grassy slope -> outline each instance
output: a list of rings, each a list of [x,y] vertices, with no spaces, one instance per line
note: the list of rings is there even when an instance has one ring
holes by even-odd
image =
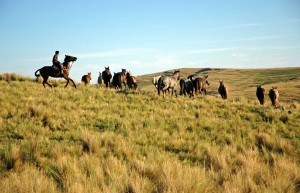
[[[300,104],[287,102],[283,103],[292,114],[271,108],[269,100],[264,107],[258,105],[256,100],[238,95],[238,88],[244,86],[244,82],[236,81],[242,79],[234,69],[208,71],[212,89],[217,87],[217,78],[226,76],[228,82],[232,87],[232,93],[237,93],[233,100],[222,100],[211,91],[212,95],[189,99],[182,97],[176,98],[168,96],[164,99],[153,92],[122,93],[93,86],[84,87],[80,84],[77,90],[71,87],[63,89],[63,84],[58,83],[56,88],[50,89],[31,81],[0,81],[0,104],[1,108],[0,119],[0,186],[2,192],[252,192],[296,192],[300,190],[300,137]],[[291,86],[297,86],[299,82],[292,84],[288,81]],[[245,76],[253,77],[249,72]],[[251,84],[257,84],[254,80]]]

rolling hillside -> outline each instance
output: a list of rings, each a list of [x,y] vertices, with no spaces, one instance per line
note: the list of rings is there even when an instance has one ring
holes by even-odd
[[[71,87],[63,88],[65,81],[52,81],[54,88],[43,88],[41,81],[12,74],[0,75],[0,182],[1,192],[8,193],[18,192],[22,193],[33,192],[67,192],[148,193],[167,193],[182,192],[187,193],[210,192],[300,192],[300,135],[299,68],[287,69],[236,70],[232,69],[212,69],[205,72],[201,69],[182,69],[183,77],[201,70],[209,75],[210,79],[209,95],[194,98],[180,97],[176,98],[168,95],[164,98],[157,96],[150,82],[151,74],[139,77],[140,93],[126,90],[118,91],[94,85],[85,86],[79,83],[77,89]],[[264,106],[259,105],[255,97],[255,88],[256,84],[263,84],[266,89],[274,85],[278,86],[280,94],[280,104],[285,106],[287,110],[274,109],[268,99]],[[231,86],[231,93],[228,100],[222,100],[215,91],[221,78]]]
[[[273,86],[277,86],[280,93],[280,101],[300,101],[300,68],[257,69],[217,69],[203,68],[205,69],[197,68],[182,68],[181,71],[181,78],[186,79],[188,75],[193,74],[197,74],[201,77],[205,74],[209,76],[210,87],[208,89],[208,95],[218,96],[217,89],[219,85],[219,81],[224,81],[230,88],[230,99],[234,100],[236,96],[237,97],[243,96],[250,99],[255,99],[256,86],[261,85],[268,91]],[[144,75],[138,77],[139,81],[140,89],[143,91],[155,91],[155,87],[151,84],[152,77],[160,75],[168,75],[172,74],[173,70],[152,74]]]

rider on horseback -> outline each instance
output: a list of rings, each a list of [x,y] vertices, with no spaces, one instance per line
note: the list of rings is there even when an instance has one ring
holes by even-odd
[[[54,56],[53,57],[52,61],[54,66],[58,67],[59,71],[59,73],[63,74],[63,72],[61,64],[58,60],[59,52],[60,51],[56,51]]]

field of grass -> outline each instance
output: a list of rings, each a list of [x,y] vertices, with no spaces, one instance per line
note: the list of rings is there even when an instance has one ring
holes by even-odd
[[[192,98],[166,96],[165,100],[154,92],[154,86],[150,85],[151,75],[139,77],[140,92],[125,91],[119,92],[94,85],[86,86],[79,84],[77,90],[72,87],[63,88],[65,82],[53,81],[54,88],[43,88],[41,82],[15,75],[0,75],[0,182],[1,192],[114,192],[127,193],[226,192],[300,192],[300,117],[299,68],[291,69],[255,70],[213,69],[207,72],[210,78],[209,95]],[[270,88],[273,84],[279,88],[280,96],[280,104],[286,107],[285,111],[272,108],[269,100],[261,107],[255,97],[255,84],[263,84],[265,88]],[[223,100],[215,93],[219,80],[224,80],[231,87],[229,100]],[[185,69],[183,75],[194,73],[198,69]],[[289,89],[299,89],[291,93]]]

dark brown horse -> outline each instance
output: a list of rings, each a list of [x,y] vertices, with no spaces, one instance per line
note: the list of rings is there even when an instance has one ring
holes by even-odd
[[[81,81],[81,83],[82,81],[85,85],[90,84],[90,80],[92,79],[91,74],[91,73],[90,71],[87,75],[83,75]]]
[[[261,105],[263,105],[265,101],[264,98],[265,93],[265,89],[260,86],[257,87],[256,95]]]
[[[102,78],[107,88],[110,87],[110,83],[111,83],[112,76],[110,72],[109,65],[106,69],[106,66],[105,69],[102,73]]]
[[[129,72],[127,72],[126,75],[126,80],[128,88],[135,90],[137,89],[137,78],[134,76]]]
[[[114,73],[112,84],[114,84],[111,86],[115,88],[122,89],[124,84],[125,88],[126,88],[126,69],[122,69],[122,71],[118,73]]]
[[[180,95],[182,95],[186,96],[188,94],[190,98],[193,96],[194,96],[194,92],[193,79],[192,80],[193,76],[194,75],[190,75],[187,80],[181,79],[179,83],[180,87]]]
[[[199,93],[202,94],[202,90],[206,96],[207,92],[207,90],[206,92],[208,86],[210,85],[208,81],[208,75],[207,75],[205,76],[203,77],[205,78],[195,78],[195,81],[194,79],[193,83],[195,90],[195,94],[198,95]]]
[[[220,85],[218,89],[219,94],[220,94],[223,99],[227,99],[229,90],[227,86],[222,82],[224,81],[220,81]]]
[[[68,85],[70,80],[72,82],[74,87],[76,88],[76,86],[74,82],[69,76],[69,71],[72,65],[77,59],[76,57],[65,55],[65,59],[64,60],[62,70],[63,68],[63,74],[60,73],[58,69],[52,66],[45,66],[35,72],[35,76],[37,77],[42,76],[43,78],[43,85],[45,88],[45,84],[46,84],[52,88],[52,84],[51,86],[47,81],[49,77],[59,78],[63,78],[67,80],[67,82],[65,86],[66,88]],[[39,74],[36,73],[39,71]]]

